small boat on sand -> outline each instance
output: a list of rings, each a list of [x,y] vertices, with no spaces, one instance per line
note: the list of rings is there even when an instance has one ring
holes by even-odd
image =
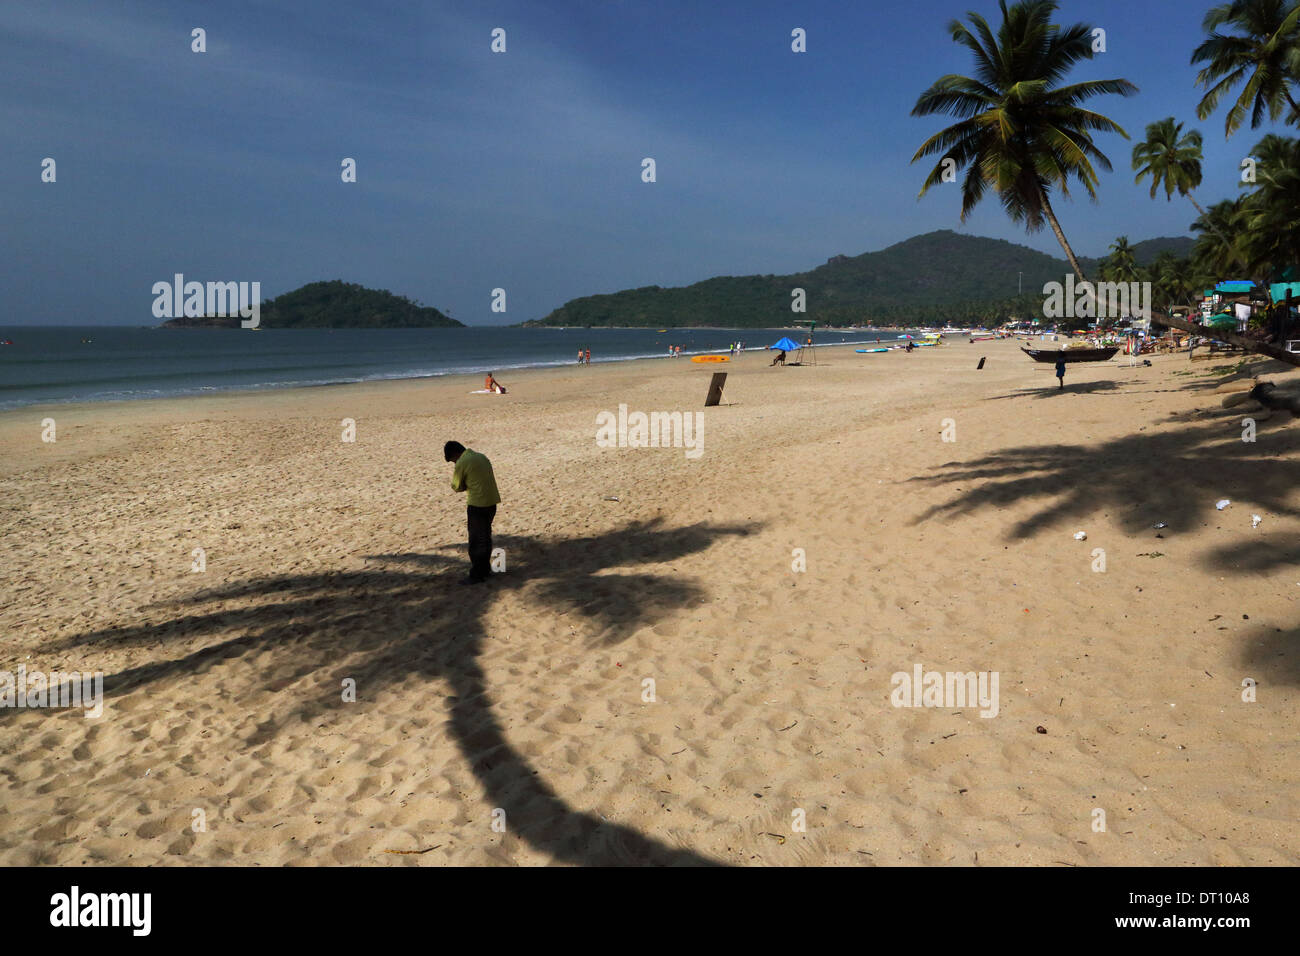
[[[1059,360],[1067,363],[1105,361],[1109,360],[1119,351],[1119,347],[1044,349],[1021,348],[1022,351],[1037,362],[1054,364]]]

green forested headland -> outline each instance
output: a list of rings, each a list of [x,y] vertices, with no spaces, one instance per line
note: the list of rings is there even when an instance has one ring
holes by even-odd
[[[1062,281],[1070,268],[1065,261],[1008,241],[965,235],[946,230],[919,236],[881,250],[852,257],[836,256],[817,269],[793,274],[717,277],[676,289],[651,286],[571,300],[544,317],[524,325],[662,328],[676,326],[785,327],[797,320],[813,319],[820,325],[869,324],[879,326],[994,324],[1013,316],[1028,317],[1041,313],[1043,284]],[[1149,262],[1164,250],[1186,256],[1194,242],[1191,238],[1152,239],[1132,246],[1140,263]],[[792,289],[804,289],[806,312],[792,312]],[[1091,272],[1099,266],[1099,260],[1080,260]],[[1021,272],[1023,293],[1016,294]]]
[[[261,303],[259,328],[392,328],[463,327],[463,323],[450,318],[435,308],[427,307],[385,290],[370,289],[355,283],[332,280],[312,283]],[[239,317],[177,317],[163,323],[163,327],[240,327]]]

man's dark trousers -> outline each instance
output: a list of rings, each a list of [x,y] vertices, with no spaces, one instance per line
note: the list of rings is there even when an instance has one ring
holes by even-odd
[[[470,578],[476,581],[484,581],[489,577],[492,546],[491,530],[497,507],[493,505],[487,507],[467,506],[468,532],[468,548],[471,564]]]

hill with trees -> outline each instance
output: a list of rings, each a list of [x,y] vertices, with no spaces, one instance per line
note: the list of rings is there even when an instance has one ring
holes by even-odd
[[[813,270],[785,275],[760,275],[712,278],[682,288],[651,286],[571,300],[544,317],[524,325],[546,326],[665,327],[677,326],[784,327],[799,319],[814,319],[821,325],[871,324],[875,325],[984,324],[1041,313],[1043,284],[1062,281],[1070,268],[1066,261],[1011,242],[941,230],[912,238],[885,249],[852,257],[837,255]],[[1131,247],[1140,265],[1153,260],[1162,252],[1187,253],[1193,244],[1192,238],[1162,238],[1138,243]],[[806,313],[792,313],[792,290],[804,289]],[[1095,277],[1101,260],[1079,260]]]
[[[376,290],[340,280],[313,282],[262,303],[259,315],[259,328],[417,328],[464,327],[462,323],[448,317],[438,310],[384,290]],[[169,328],[200,327],[238,328],[241,324],[239,317],[177,317],[162,324]]]

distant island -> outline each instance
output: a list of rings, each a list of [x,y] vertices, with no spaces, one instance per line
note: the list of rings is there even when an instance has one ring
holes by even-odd
[[[1041,313],[1043,284],[1062,281],[1070,269],[1066,261],[1011,242],[942,230],[911,238],[882,250],[856,256],[832,255],[824,265],[810,271],[792,274],[710,278],[686,287],[668,288],[652,286],[572,299],[543,318],[522,323],[526,326],[639,327],[786,327],[799,320],[813,319],[820,325],[873,324],[879,326],[959,324],[995,324],[1017,315],[1022,317]],[[1194,242],[1190,237],[1150,239],[1131,246],[1139,265],[1145,265],[1163,253],[1186,257]],[[804,289],[806,312],[792,312],[792,289]],[[1080,258],[1081,265],[1095,276],[1101,260]]]
[[[463,323],[450,318],[435,308],[420,305],[406,298],[384,290],[369,289],[355,283],[332,280],[312,283],[261,303],[259,328],[287,329],[292,328],[440,328],[463,327]],[[176,317],[161,324],[163,328],[240,328],[241,318],[237,316]]]

